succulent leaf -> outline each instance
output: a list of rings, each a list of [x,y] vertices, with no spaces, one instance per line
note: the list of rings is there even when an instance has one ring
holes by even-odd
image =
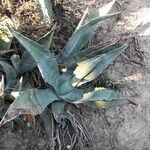
[[[53,139],[54,137],[54,130],[55,126],[54,125],[54,121],[53,116],[51,111],[48,107],[46,108],[45,109],[41,115],[44,125],[48,135],[49,135],[50,139]]]
[[[62,114],[64,117],[65,109],[66,102],[60,101],[56,101],[52,103],[51,106],[53,115],[56,121],[61,124],[62,122]]]
[[[20,69],[20,74],[22,74],[36,67],[37,66],[36,62],[33,58],[28,51],[25,51],[22,56],[21,60]],[[52,41],[55,27],[55,24],[54,26],[51,30],[51,31],[47,33],[37,41],[37,43],[43,46],[44,46],[45,49],[49,49]]]
[[[49,49],[51,45],[54,34],[54,32],[56,25],[54,25],[52,29],[50,30],[52,31],[50,31],[40,38],[37,42],[38,43],[43,46],[44,46],[45,49]]]
[[[128,46],[129,45],[125,44],[124,45],[111,51],[109,51],[101,55],[100,58],[99,62],[92,71],[88,74],[86,75],[88,76],[84,77],[84,79],[80,82],[78,86],[79,86],[92,80],[99,76],[104,70],[105,68],[113,62],[115,58],[119,56]]]
[[[98,17],[107,15],[109,12],[110,14],[110,12],[116,1],[117,0],[114,0],[104,5],[94,12],[87,17],[87,20],[91,20],[90,19]],[[86,20],[82,23],[84,24],[86,21]]]
[[[56,101],[51,104],[52,112],[54,115],[58,116],[64,113],[65,105],[67,103],[60,101]]]
[[[91,101],[84,104],[87,106],[97,108],[107,108],[112,107],[110,108],[118,106],[122,106],[126,104],[130,104],[129,103],[127,100],[123,100],[119,99],[118,100],[108,101],[104,100],[98,101],[93,102],[95,101]]]
[[[120,47],[107,52],[89,59],[81,61],[77,63],[77,66],[73,73],[75,75],[68,81],[71,82],[73,86],[79,86],[92,80],[99,76],[108,65],[122,52],[126,49],[128,45],[126,44]]]
[[[25,49],[29,52],[36,62],[40,71],[41,74],[46,83],[47,83],[54,87],[56,86],[56,81],[60,74],[59,73],[57,62],[55,58],[55,56],[42,46],[30,39],[22,35],[16,31],[12,29],[11,28],[12,33],[14,36]]]
[[[94,57],[98,55],[100,55],[113,50],[117,48],[119,48],[119,44],[118,46],[117,43],[112,43],[114,44],[111,44],[105,47],[101,48],[97,48],[91,47],[84,50],[82,50],[74,56],[75,61],[73,62],[79,62],[79,61],[88,59]]]
[[[66,101],[71,103],[79,100],[82,99],[84,91],[81,89],[73,88],[73,90],[64,95],[61,95],[62,99],[64,99]]]
[[[84,103],[88,101],[99,101],[103,100],[107,101],[118,100],[120,97],[119,93],[117,91],[111,90],[104,88],[99,88],[101,87],[97,88],[96,88],[84,93],[84,94],[83,98],[79,101],[76,103]]]
[[[59,56],[63,58],[61,59],[65,59],[72,55],[73,55],[79,51],[92,37],[95,33],[95,32],[97,29],[98,28],[94,25],[97,25],[99,22],[109,18],[117,15],[121,13],[122,12],[116,12],[118,13],[109,14],[104,16],[100,16],[93,19],[92,19],[83,25],[76,31],[73,34],[65,46],[63,51],[61,52],[61,56]]]
[[[74,102],[77,103],[83,103],[88,106],[94,107],[105,108],[111,105],[112,105],[117,102],[117,103],[122,100],[120,100],[120,96],[119,92],[112,90],[104,88],[99,88],[101,87],[90,90],[87,92],[85,92],[83,97],[80,101]]]
[[[0,112],[0,118],[2,118],[3,117],[5,113],[4,109],[1,109]]]
[[[21,58],[20,67],[19,74],[21,74],[21,75],[25,73],[26,72],[31,70],[37,66],[37,64],[35,60],[33,58],[29,53],[28,51],[25,51],[22,56]]]
[[[46,20],[44,21],[50,22],[52,18],[53,14],[52,1],[50,0],[39,0],[40,5],[43,15],[44,19]]]
[[[55,93],[54,93],[52,89],[48,88],[50,89],[29,89],[22,92],[10,106],[4,116],[0,123],[1,125],[6,123],[7,122],[12,120],[18,116],[24,114],[29,114],[34,115],[41,114],[46,107],[52,102],[58,99],[58,98]]]
[[[6,79],[6,83],[4,91],[6,94],[10,94],[13,88],[16,86],[17,82],[16,78],[17,76],[15,69],[10,65],[7,63],[3,61],[0,61],[0,66],[4,69],[2,71],[6,72],[5,73]]]
[[[20,61],[21,63],[20,56],[15,54],[11,56],[11,60],[14,68],[16,72],[16,74],[18,74],[20,69]]]
[[[59,92],[60,99],[62,99],[66,101],[71,103],[72,102],[77,101],[83,98],[84,90],[83,89],[79,89],[74,87],[68,82],[63,82],[65,83],[61,85],[60,83],[59,86],[60,86],[58,90]]]

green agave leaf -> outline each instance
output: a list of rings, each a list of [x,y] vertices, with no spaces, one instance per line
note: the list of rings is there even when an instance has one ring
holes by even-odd
[[[65,109],[66,102],[58,101],[56,101],[52,103],[51,106],[53,115],[55,119],[58,123],[62,123],[62,114],[64,117]]]
[[[61,99],[62,99],[71,103],[72,102],[80,100],[83,97],[84,91],[83,89],[79,89],[75,87],[72,86],[71,82],[67,82],[70,80],[70,76],[72,76],[72,70],[71,72],[67,72],[62,74],[59,78],[57,86],[57,90],[59,94],[60,98]]]
[[[71,78],[69,77],[72,76],[72,71],[70,72],[68,71],[60,75],[59,80],[58,78],[57,90],[57,92],[58,90],[60,95],[64,95],[68,93],[74,89],[72,88],[74,88],[70,82],[65,82],[67,81]]]
[[[117,91],[111,90],[104,88],[98,87],[100,88],[96,88],[84,93],[83,98],[79,101],[76,103],[86,103],[88,101],[98,101],[105,100],[107,101],[118,100],[120,97],[119,93]]]
[[[16,31],[12,29],[11,28],[12,33],[14,36],[19,42],[31,55],[33,57],[37,64],[41,74],[46,83],[47,83],[54,87],[56,86],[56,81],[60,74],[59,73],[57,62],[53,54],[51,53],[46,49],[44,47],[22,35]]]
[[[34,59],[30,54],[28,51],[25,51],[22,56],[21,60],[20,69],[20,74],[22,74],[36,67],[37,65],[36,61]],[[51,30],[51,31],[46,34],[37,41],[37,43],[43,46],[44,46],[45,49],[49,49],[52,41],[55,27],[55,24],[54,26]]]
[[[52,31],[50,31],[40,38],[37,42],[38,43],[43,46],[44,46],[45,49],[49,49],[51,45],[54,34],[54,32],[56,25],[54,25],[52,29],[50,30]]]
[[[53,14],[52,1],[50,0],[39,0],[39,2],[43,15],[44,19],[48,22],[50,22],[52,18]]]
[[[82,99],[84,92],[84,90],[75,88],[73,87],[71,91],[67,91],[67,93],[65,94],[61,94],[60,97],[64,100],[71,103],[79,100]],[[65,86],[66,89],[63,89],[63,86],[61,86],[60,89],[61,92],[65,92],[63,91],[67,89],[67,86],[66,88]]]
[[[6,82],[5,88],[4,91],[6,94],[10,94],[10,93],[14,87],[15,87],[17,83],[17,78],[16,80],[17,75],[14,68],[12,66],[5,62],[1,61],[0,60],[0,65],[3,69],[4,70],[1,70],[5,72]]]
[[[95,33],[95,29],[94,32],[94,34],[92,28],[94,27],[91,27],[91,30],[79,31],[81,32],[75,33],[73,34],[65,46],[63,51],[59,53],[61,54],[58,55],[58,59],[61,63],[61,61],[66,61],[64,60],[68,58],[72,55],[78,51],[92,38]]]
[[[95,25],[101,21],[102,21],[109,18],[117,15],[121,13],[122,12],[116,12],[118,13],[109,14],[104,16],[100,16],[93,19],[92,19],[83,25],[76,31],[74,33],[69,40],[65,46],[63,51],[61,52],[61,56],[59,56],[63,59],[67,59],[66,58],[74,54],[80,50],[92,37],[94,35],[96,30],[97,30],[97,27]]]
[[[64,114],[64,113],[66,102],[58,101],[56,101],[52,103],[51,106],[53,115],[58,116],[62,114]]]
[[[52,102],[58,99],[58,98],[55,93],[54,93],[52,89],[48,88],[50,89],[29,89],[22,92],[10,106],[4,116],[0,123],[2,125],[9,121],[13,120],[15,118],[20,115],[25,114],[30,114],[34,115],[41,114],[46,107]]]
[[[3,117],[5,113],[4,109],[1,109],[0,112],[0,118],[2,118]]]
[[[81,60],[85,60],[89,59],[98,55],[100,55],[107,52],[111,51],[121,46],[117,44],[117,42],[116,42],[114,43],[113,43],[105,47],[99,48],[90,47],[86,49],[80,51],[73,56],[71,56],[73,57],[67,60],[68,66],[68,70],[72,70],[71,66],[72,67],[75,63],[76,65],[76,62],[80,62]]]
[[[104,88],[96,88],[94,89],[87,92],[86,91],[83,97],[80,101],[74,102],[77,103],[83,103],[88,106],[102,107],[103,108],[107,107],[111,105],[115,102],[121,101],[120,100],[120,94],[116,91]]]
[[[60,91],[66,90],[66,89],[70,88],[70,89],[78,85],[81,80],[83,80],[83,79],[87,74],[91,72],[98,63],[100,60],[100,56],[95,56],[97,57],[92,58],[82,61],[81,61],[76,64],[78,65],[74,67],[76,68],[72,67],[70,70],[70,67],[66,73],[65,73],[66,75],[69,71],[72,73],[69,73],[68,78],[59,86],[61,90]]]
[[[77,30],[88,21],[94,18],[107,15],[109,13],[116,1],[117,0],[113,0],[113,1],[109,3],[104,5],[93,13],[88,15],[88,13],[89,9],[87,8],[84,13],[76,29]]]
[[[76,68],[73,73],[74,73],[74,78],[73,76],[71,80],[70,78],[70,82],[71,82],[73,86],[79,86],[92,80],[99,76],[108,65],[122,52],[126,49],[128,45],[127,44],[123,45],[123,46],[113,50],[102,54],[103,55],[96,56],[93,58],[88,59],[77,63],[78,66]]]
[[[26,72],[31,70],[37,66],[37,64],[35,60],[33,58],[29,53],[28,51],[25,51],[22,56],[21,58],[20,67],[19,74],[21,74],[21,75],[25,73]]]
[[[68,82],[73,73],[71,69],[70,73],[69,71],[68,71],[60,75],[60,76],[57,81],[56,91],[59,93],[60,99],[62,99],[66,101],[75,101],[81,99],[83,96],[84,91],[82,89],[78,89],[72,86],[71,82]],[[74,68],[73,66],[72,70],[73,68]]]
[[[55,126],[54,125],[54,121],[53,116],[51,111],[48,107],[46,108],[45,109],[41,115],[44,125],[48,135],[49,135],[50,139],[53,140],[54,136],[54,130]]]
[[[93,107],[96,108],[109,108],[110,106],[110,108],[118,106],[122,106],[126,104],[128,104],[130,103],[126,100],[115,100],[111,101],[101,100],[102,101],[97,101],[93,102],[95,101],[90,101],[84,104],[87,106]]]
[[[105,47],[99,48],[97,48],[91,47],[84,50],[82,50],[74,56],[75,62],[79,62],[79,61],[88,59],[96,56],[99,55],[103,54],[107,52],[112,51],[115,49],[121,47],[116,43],[112,43],[114,44],[111,44]]]
[[[20,61],[21,63],[20,56],[15,54],[11,56],[11,60],[16,72],[16,74],[18,74],[20,69]]]
[[[75,31],[76,31],[83,25],[86,18],[88,14],[89,10],[88,6],[87,8],[84,12],[82,17],[79,23],[78,22],[78,26],[77,26]]]
[[[111,10],[114,5],[116,1],[117,0],[114,0],[104,5],[97,10],[93,13],[88,16],[87,19],[88,20],[92,19],[93,18],[107,15]],[[86,23],[86,19],[83,23],[83,24]]]

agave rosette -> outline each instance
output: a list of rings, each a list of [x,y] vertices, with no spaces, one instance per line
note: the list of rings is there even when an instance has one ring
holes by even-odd
[[[119,92],[101,87],[86,89],[81,88],[80,86],[89,82],[98,77],[109,64],[127,48],[127,43],[122,46],[117,46],[116,44],[112,44],[102,48],[83,48],[91,39],[95,33],[98,27],[98,24],[108,18],[113,17],[121,13],[122,12],[118,12],[111,14],[108,13],[116,1],[113,1],[104,6],[91,15],[84,14],[84,19],[81,19],[75,31],[66,44],[63,50],[59,54],[55,56],[49,49],[53,36],[53,30],[36,42],[26,37],[14,30],[15,29],[10,28],[11,33],[26,50],[20,59],[18,69],[13,67],[8,64],[5,65],[6,62],[0,61],[0,64],[4,72],[6,72],[6,87],[9,87],[11,84],[11,90],[16,83],[12,83],[12,80],[16,81],[16,77],[18,73],[20,75],[29,70],[37,66],[43,78],[47,85],[47,89],[39,89],[33,88],[20,91],[19,97],[18,95],[15,100],[10,106],[3,117],[1,121],[1,125],[15,118],[20,115],[24,114],[28,114],[35,115],[41,114],[49,132],[52,131],[53,125],[53,115],[57,122],[57,119],[60,115],[65,114],[65,107],[66,103],[75,103],[73,104],[83,103],[89,105],[93,105],[99,102],[105,103],[110,103],[114,101],[119,100]],[[59,65],[57,65],[61,63],[66,65],[66,72],[60,72]],[[9,76],[10,73],[13,76]],[[17,74],[16,73],[15,69],[17,70]],[[13,91],[10,92],[13,94]]]

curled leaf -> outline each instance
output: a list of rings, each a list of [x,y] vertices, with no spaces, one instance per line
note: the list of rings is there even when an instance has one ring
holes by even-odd
[[[34,115],[41,114],[46,107],[52,102],[58,99],[58,98],[53,91],[54,90],[48,89],[30,89],[23,91],[10,106],[4,116],[0,123],[2,125],[6,123],[7,122],[12,120],[18,116],[23,114]]]

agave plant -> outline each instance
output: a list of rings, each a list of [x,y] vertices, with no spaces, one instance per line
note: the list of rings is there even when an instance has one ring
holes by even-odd
[[[12,63],[14,67],[4,61],[0,61],[1,68],[5,73],[6,84],[4,85],[6,90],[8,86],[10,90],[11,88],[10,94],[14,93],[13,89],[19,79],[16,78],[21,75],[25,72],[37,66],[47,86],[45,89],[33,88],[23,90],[23,89],[19,91],[19,93],[6,112],[2,119],[0,123],[2,125],[7,122],[12,120],[18,116],[25,114],[33,115],[34,116],[40,114],[44,121],[46,125],[48,132],[53,134],[54,123],[54,119],[62,125],[65,122],[60,121],[62,114],[64,118],[67,112],[65,108],[66,104],[70,103],[75,105],[80,104],[91,105],[89,106],[95,105],[98,101],[102,104],[106,104],[115,101],[119,100],[119,93],[116,91],[102,87],[91,88],[86,89],[81,86],[87,83],[98,77],[109,64],[127,48],[127,44],[120,46],[116,43],[108,45],[102,48],[89,48],[85,46],[91,39],[95,33],[98,27],[98,23],[108,18],[113,17],[120,14],[121,12],[114,13],[112,14],[108,14],[115,1],[113,1],[104,6],[91,15],[84,14],[75,31],[66,44],[64,48],[60,53],[56,55],[51,51],[49,49],[53,36],[53,30],[36,42],[24,36],[12,28],[10,28],[11,33],[26,50],[22,56],[23,57],[16,56],[12,58]],[[64,68],[60,67],[64,65]]]

